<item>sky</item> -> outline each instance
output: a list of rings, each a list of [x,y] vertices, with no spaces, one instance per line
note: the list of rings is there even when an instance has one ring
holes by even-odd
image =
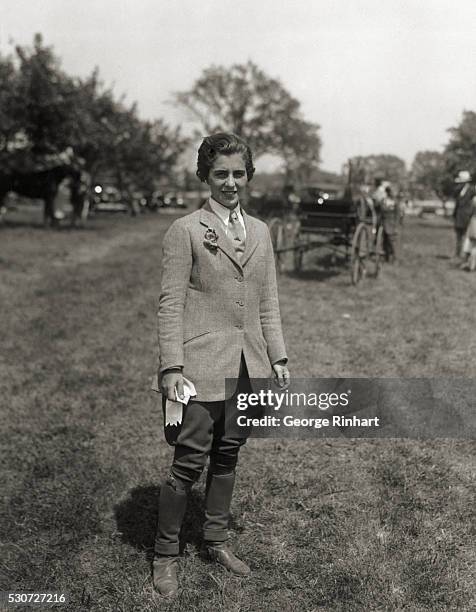
[[[476,0],[470,0],[58,0],[0,0],[0,52],[11,53],[15,44],[30,44],[35,31],[43,34],[45,43],[54,47],[68,73],[85,77],[97,65],[106,84],[113,85],[117,95],[126,94],[126,101],[136,101],[142,118],[162,118],[172,125],[182,125],[185,133],[191,133],[194,125],[184,111],[171,104],[172,92],[190,89],[204,68],[213,64],[227,66],[252,60],[271,77],[278,78],[287,90],[300,101],[304,118],[321,126],[323,170],[339,171],[349,156],[385,153],[397,154],[409,164],[418,150],[441,150],[449,138],[447,129],[458,124],[464,110],[476,110]],[[257,169],[271,170],[275,161],[263,158]]]

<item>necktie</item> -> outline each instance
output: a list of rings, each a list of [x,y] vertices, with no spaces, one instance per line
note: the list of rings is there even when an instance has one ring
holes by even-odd
[[[233,243],[238,259],[240,259],[244,252],[245,248],[245,237],[244,230],[238,218],[236,211],[232,211],[229,217],[228,234]]]

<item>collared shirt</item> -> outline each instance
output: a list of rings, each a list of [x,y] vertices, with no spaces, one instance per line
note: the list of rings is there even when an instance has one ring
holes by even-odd
[[[232,210],[227,208],[217,201],[210,197],[209,199],[209,203],[212,210],[222,221],[225,227],[226,236],[228,233],[228,228],[230,213],[234,211],[237,215],[239,221],[243,229],[245,237],[246,239],[246,229],[241,209],[239,204]]]

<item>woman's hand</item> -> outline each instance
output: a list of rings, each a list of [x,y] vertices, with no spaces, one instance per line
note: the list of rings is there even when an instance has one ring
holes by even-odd
[[[181,371],[176,370],[163,373],[161,380],[161,391],[164,396],[168,399],[172,401],[177,401],[177,396],[182,399],[184,396],[184,387],[183,376]]]
[[[275,374],[275,378],[277,383],[280,388],[284,389],[288,387],[290,383],[290,374],[286,364],[282,362],[278,362],[272,365]]]

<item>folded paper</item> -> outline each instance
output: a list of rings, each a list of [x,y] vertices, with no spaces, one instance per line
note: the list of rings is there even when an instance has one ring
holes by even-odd
[[[186,378],[183,379],[184,385],[184,398],[179,398],[175,389],[176,400],[172,401],[167,399],[165,409],[165,426],[174,425],[179,425],[182,423],[183,413],[183,406],[188,404],[190,398],[196,396],[196,390],[194,384]]]

